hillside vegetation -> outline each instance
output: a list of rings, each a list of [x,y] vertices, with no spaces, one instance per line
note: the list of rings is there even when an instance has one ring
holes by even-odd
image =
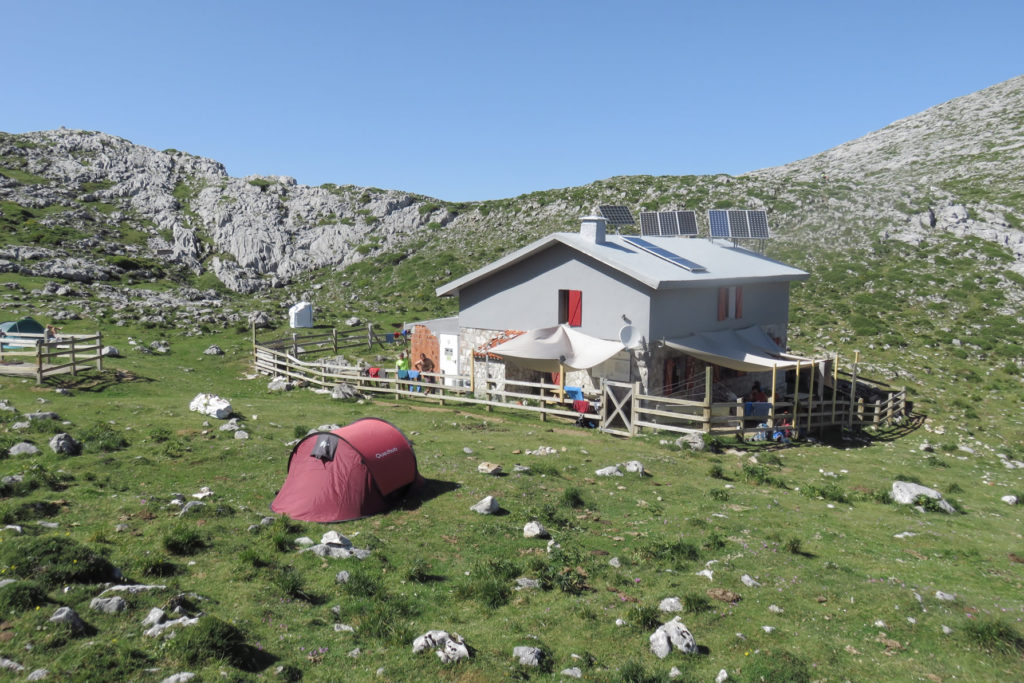
[[[0,375],[0,517],[0,577],[16,580],[0,587],[0,657],[56,680],[160,680],[187,670],[206,680],[446,680],[563,679],[559,672],[576,666],[584,679],[603,681],[679,680],[709,681],[725,668],[730,680],[1011,680],[1024,660],[1024,544],[1021,523],[1024,480],[1021,216],[1022,78],[937,107],[810,159],[742,176],[625,177],[494,201],[458,205],[396,191],[338,186],[308,189],[280,176],[231,179],[217,163],[172,150],[157,153],[103,133],[62,131],[0,136],[0,317],[61,321],[65,333],[100,332],[124,357],[107,359],[106,370],[34,383]],[[553,230],[576,230],[578,216],[606,202],[645,209],[766,208],[773,231],[768,254],[812,273],[792,291],[790,343],[797,353],[861,354],[861,374],[909,389],[915,413],[900,425],[851,436],[815,435],[788,448],[728,442],[696,454],[655,433],[628,440],[520,415],[383,399],[336,401],[304,389],[275,394],[250,374],[249,317],[262,313],[281,334],[290,304],[312,300],[319,325],[356,316],[383,326],[454,313],[455,301],[436,299],[433,288]],[[283,479],[291,441],[311,429],[365,416],[385,417],[411,437],[428,487],[390,514],[329,526],[278,519],[261,524]],[[658,659],[649,650],[648,635],[674,615],[657,609],[673,596],[701,651]],[[294,540],[333,529],[370,551],[368,559],[331,560],[300,552]],[[472,650],[470,659],[447,666],[431,653],[412,654],[412,640],[433,628],[459,633]],[[894,505],[887,494],[895,480],[916,481],[943,492],[957,514]],[[230,399],[247,440],[187,408],[199,391]],[[143,620],[155,606],[172,617],[204,615],[172,640],[143,635]],[[124,597],[124,610],[110,615],[89,607],[107,583],[158,585]],[[648,476],[597,477],[594,470],[631,459],[644,463]],[[536,669],[516,664],[511,650],[524,644],[541,648],[547,659]],[[83,443],[80,455],[57,455],[47,444],[60,431]],[[560,547],[522,537],[523,525],[541,520]],[[81,630],[48,621],[59,607],[72,607],[86,623]],[[468,508],[486,495],[494,495],[506,513],[482,517]],[[207,486],[212,492],[199,510],[180,516],[182,505]],[[475,469],[483,459],[501,464],[509,476],[489,477]],[[516,589],[520,576],[537,580],[537,588]],[[225,356],[202,353],[215,343]]]

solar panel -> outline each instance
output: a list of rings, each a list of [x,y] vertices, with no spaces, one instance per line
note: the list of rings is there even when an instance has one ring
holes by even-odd
[[[747,217],[749,222],[750,234],[751,238],[764,239],[769,239],[770,235],[767,221],[766,212],[762,210],[752,210],[747,212]]]
[[[713,238],[721,238],[726,239],[730,237],[728,212],[724,210],[708,210],[710,230],[710,236]]]
[[[679,234],[683,236],[694,236],[698,235],[698,229],[696,219],[696,215],[694,211],[677,211],[676,214],[679,226]]]
[[[679,232],[678,224],[675,212],[668,211],[670,212],[658,212],[658,217],[660,232],[660,236],[678,236]]]
[[[730,237],[735,238],[750,238],[750,233],[747,218],[747,212],[744,210],[730,210],[728,213]]]
[[[640,212],[641,230],[641,235],[648,236],[656,236],[660,235],[658,212]]]
[[[598,208],[600,212],[610,225],[633,225],[635,222],[629,209],[625,206],[611,205],[602,205]]]
[[[657,246],[650,242],[639,237],[631,236],[626,236],[622,238],[635,247],[659,257],[691,272],[706,272],[706,268],[699,264],[684,258],[672,252]]]

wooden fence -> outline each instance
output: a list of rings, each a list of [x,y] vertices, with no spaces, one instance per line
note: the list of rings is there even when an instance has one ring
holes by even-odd
[[[439,373],[415,373],[412,377],[393,368],[361,368],[348,365],[340,359],[302,360],[289,352],[298,344],[292,343],[285,349],[254,343],[253,356],[255,369],[260,373],[284,377],[328,389],[344,383],[363,393],[403,397],[447,403],[472,404],[537,413],[542,421],[550,417],[592,420],[604,431],[625,436],[634,436],[644,429],[681,433],[740,434],[755,438],[766,431],[766,425],[785,424],[803,434],[829,427],[856,427],[889,423],[907,410],[906,390],[884,392],[887,397],[867,404],[863,398],[856,398],[858,382],[854,376],[849,395],[844,398],[838,390],[825,400],[799,394],[769,403],[752,404],[741,401],[717,402],[712,401],[711,367],[707,371],[704,400],[687,400],[640,394],[641,384],[603,381],[599,391],[584,397],[592,411],[583,413],[563,386],[541,382],[488,378],[477,384],[474,371],[467,375],[446,375]],[[862,387],[877,384],[861,379],[858,384]],[[332,337],[330,348],[343,348]],[[307,337],[307,343],[316,341],[313,337]]]
[[[35,375],[37,384],[41,384],[46,376],[70,372],[72,376],[92,365],[99,371],[103,370],[102,343],[102,335],[98,332],[93,335],[78,335],[62,334],[55,338],[46,338],[43,334],[19,333],[0,339],[0,374],[25,375]]]

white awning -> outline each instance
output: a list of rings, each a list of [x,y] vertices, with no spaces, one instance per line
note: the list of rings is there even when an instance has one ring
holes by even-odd
[[[603,362],[625,348],[621,342],[604,340],[587,335],[565,326],[558,326],[532,330],[504,343],[492,348],[488,352],[527,368],[544,372],[558,372],[561,367],[568,370],[579,370],[588,369]]]
[[[692,335],[681,339],[662,340],[667,346],[712,364],[744,372],[762,372],[771,368],[786,369],[796,368],[798,361],[792,356],[782,353],[773,340],[759,327],[755,326],[738,330],[730,330]]]

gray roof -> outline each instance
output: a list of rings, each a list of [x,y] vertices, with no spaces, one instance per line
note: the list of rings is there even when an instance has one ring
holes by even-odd
[[[733,245],[731,241],[675,237],[643,237],[646,241],[701,265],[706,271],[692,272],[638,248],[627,242],[619,235],[608,235],[604,243],[595,243],[576,233],[553,233],[464,276],[437,288],[435,293],[440,296],[450,295],[495,273],[514,266],[534,255],[557,244],[562,244],[590,257],[653,289],[666,289],[748,284],[758,282],[773,282],[805,280],[810,276],[806,272]]]

